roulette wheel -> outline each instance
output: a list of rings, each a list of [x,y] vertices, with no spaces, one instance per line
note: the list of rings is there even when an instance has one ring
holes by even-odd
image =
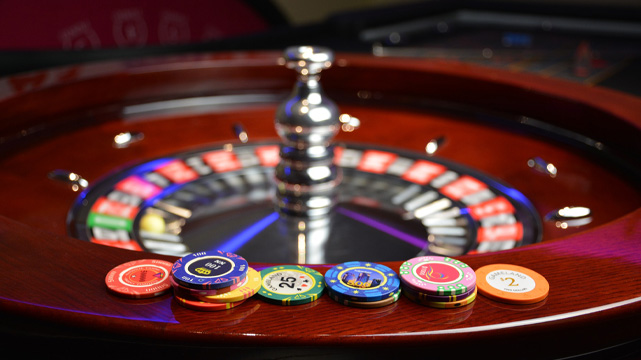
[[[413,59],[328,51],[298,46],[293,50],[216,52],[74,65],[7,77],[2,81],[2,209],[0,220],[3,253],[0,308],[7,321],[2,330],[4,338],[25,337],[71,349],[82,342],[95,348],[229,354],[252,357],[393,354],[487,354],[559,357],[637,346],[641,333],[633,324],[641,318],[640,243],[640,170],[641,100],[633,95],[566,81],[454,61]],[[472,303],[456,308],[429,308],[401,296],[391,305],[375,308],[343,307],[327,296],[301,306],[280,306],[251,298],[224,312],[203,313],[179,306],[167,293],[150,299],[124,299],[105,291],[104,275],[121,263],[149,257],[172,262],[188,254],[216,249],[241,254],[256,271],[278,264],[303,264],[323,274],[336,264],[349,261],[379,262],[396,270],[410,257],[436,255],[459,259],[475,269],[494,264],[513,264],[534,270],[549,282],[549,296],[530,304],[507,304],[479,294]],[[305,51],[317,57],[299,65]]]

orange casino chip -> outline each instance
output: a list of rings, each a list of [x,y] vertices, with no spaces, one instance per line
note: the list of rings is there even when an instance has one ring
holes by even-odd
[[[549,290],[549,283],[542,275],[528,268],[510,264],[490,264],[475,270],[477,278],[477,286],[479,294],[496,301],[512,304],[530,304],[542,301],[548,296]]]

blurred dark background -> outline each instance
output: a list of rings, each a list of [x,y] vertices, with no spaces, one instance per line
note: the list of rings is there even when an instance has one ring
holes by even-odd
[[[77,63],[177,54],[235,50],[279,50],[294,44],[326,45],[337,51],[368,53],[377,56],[403,56],[425,58],[444,58],[504,68],[517,72],[528,72],[601,86],[641,95],[641,0],[486,1],[482,0],[367,0],[310,2],[293,0],[194,0],[179,2],[167,0],[106,1],[56,0],[29,2],[14,0],[0,0],[0,76],[7,76],[35,70]]]

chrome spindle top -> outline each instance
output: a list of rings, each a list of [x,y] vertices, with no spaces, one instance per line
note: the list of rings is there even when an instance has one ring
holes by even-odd
[[[298,78],[291,94],[279,107],[276,114],[275,123],[276,130],[282,140],[280,154],[281,160],[276,169],[277,195],[278,207],[283,213],[308,217],[322,216],[328,213],[335,202],[335,188],[340,181],[341,176],[339,168],[333,163],[334,153],[331,143],[333,138],[340,129],[339,112],[335,103],[325,95],[319,82],[320,72],[332,66],[333,54],[329,49],[310,46],[297,46],[286,49],[281,63],[298,72]]]
[[[319,74],[322,70],[330,68],[334,59],[333,52],[327,48],[315,46],[294,46],[286,49],[282,59],[287,67],[296,70],[301,76],[315,75]]]

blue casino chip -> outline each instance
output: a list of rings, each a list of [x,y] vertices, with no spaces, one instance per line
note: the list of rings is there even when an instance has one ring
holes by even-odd
[[[332,293],[342,301],[372,302],[386,299],[394,296],[400,289],[400,280],[397,274],[393,270],[386,266],[380,264],[369,262],[352,261],[343,263],[335,266],[326,272],[325,277],[325,281],[328,288]]]
[[[240,282],[247,276],[248,264],[244,258],[236,254],[218,250],[212,251],[194,253],[183,257],[175,262],[172,267],[172,275],[174,279],[178,284],[188,288],[203,290],[220,289],[228,287]]]

